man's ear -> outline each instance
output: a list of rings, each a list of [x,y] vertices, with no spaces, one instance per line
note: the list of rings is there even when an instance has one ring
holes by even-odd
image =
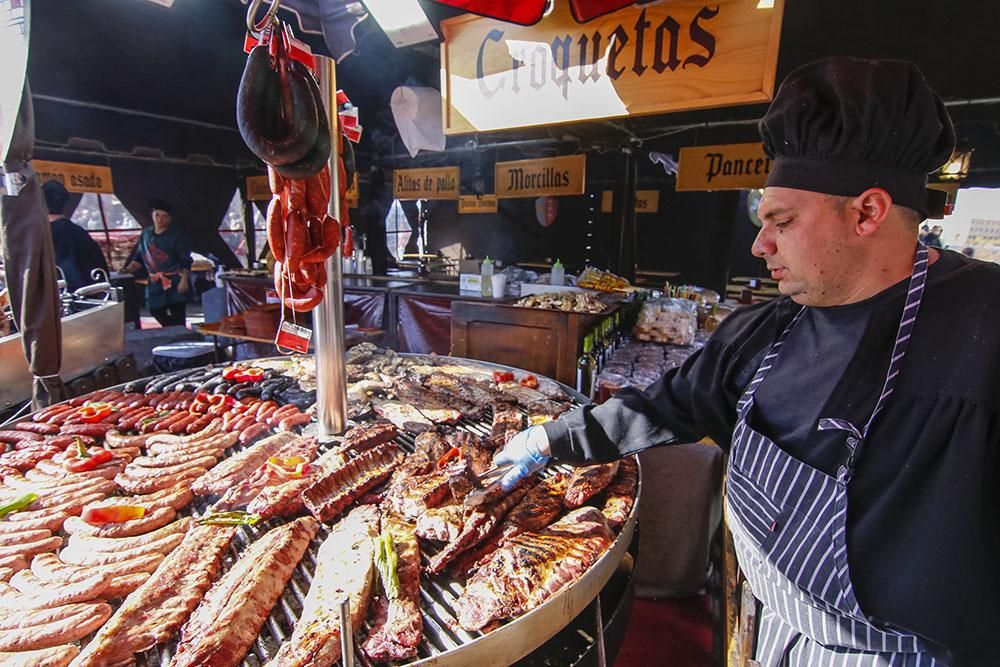
[[[867,236],[875,233],[887,219],[893,204],[891,196],[882,188],[870,188],[854,198],[848,205],[856,214],[856,231],[859,236]]]

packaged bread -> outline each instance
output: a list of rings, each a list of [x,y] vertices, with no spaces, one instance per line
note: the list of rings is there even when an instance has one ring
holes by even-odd
[[[691,300],[674,298],[662,298],[644,302],[633,331],[635,338],[642,341],[651,341],[679,345],[690,345],[694,343],[698,320],[697,305]]]

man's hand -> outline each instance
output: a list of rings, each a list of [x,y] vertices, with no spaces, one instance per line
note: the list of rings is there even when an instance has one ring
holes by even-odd
[[[544,430],[541,426],[533,426],[517,434],[493,459],[494,465],[498,466],[510,464],[514,466],[501,479],[500,486],[504,492],[508,492],[521,480],[545,466],[550,459],[550,452],[548,440]]]
[[[189,281],[188,277],[185,275],[180,278],[177,289],[180,294],[186,294],[190,288]]]

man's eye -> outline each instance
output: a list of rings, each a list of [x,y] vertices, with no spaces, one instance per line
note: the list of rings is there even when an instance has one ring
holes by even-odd
[[[775,223],[775,228],[780,229],[778,230],[783,229],[787,227],[791,222],[791,220],[787,220]]]

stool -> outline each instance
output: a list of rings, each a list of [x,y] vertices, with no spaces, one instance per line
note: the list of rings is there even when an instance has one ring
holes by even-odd
[[[205,341],[180,341],[154,347],[152,351],[153,357],[153,363],[161,373],[198,367],[213,364],[215,359],[215,352],[213,343]]]

